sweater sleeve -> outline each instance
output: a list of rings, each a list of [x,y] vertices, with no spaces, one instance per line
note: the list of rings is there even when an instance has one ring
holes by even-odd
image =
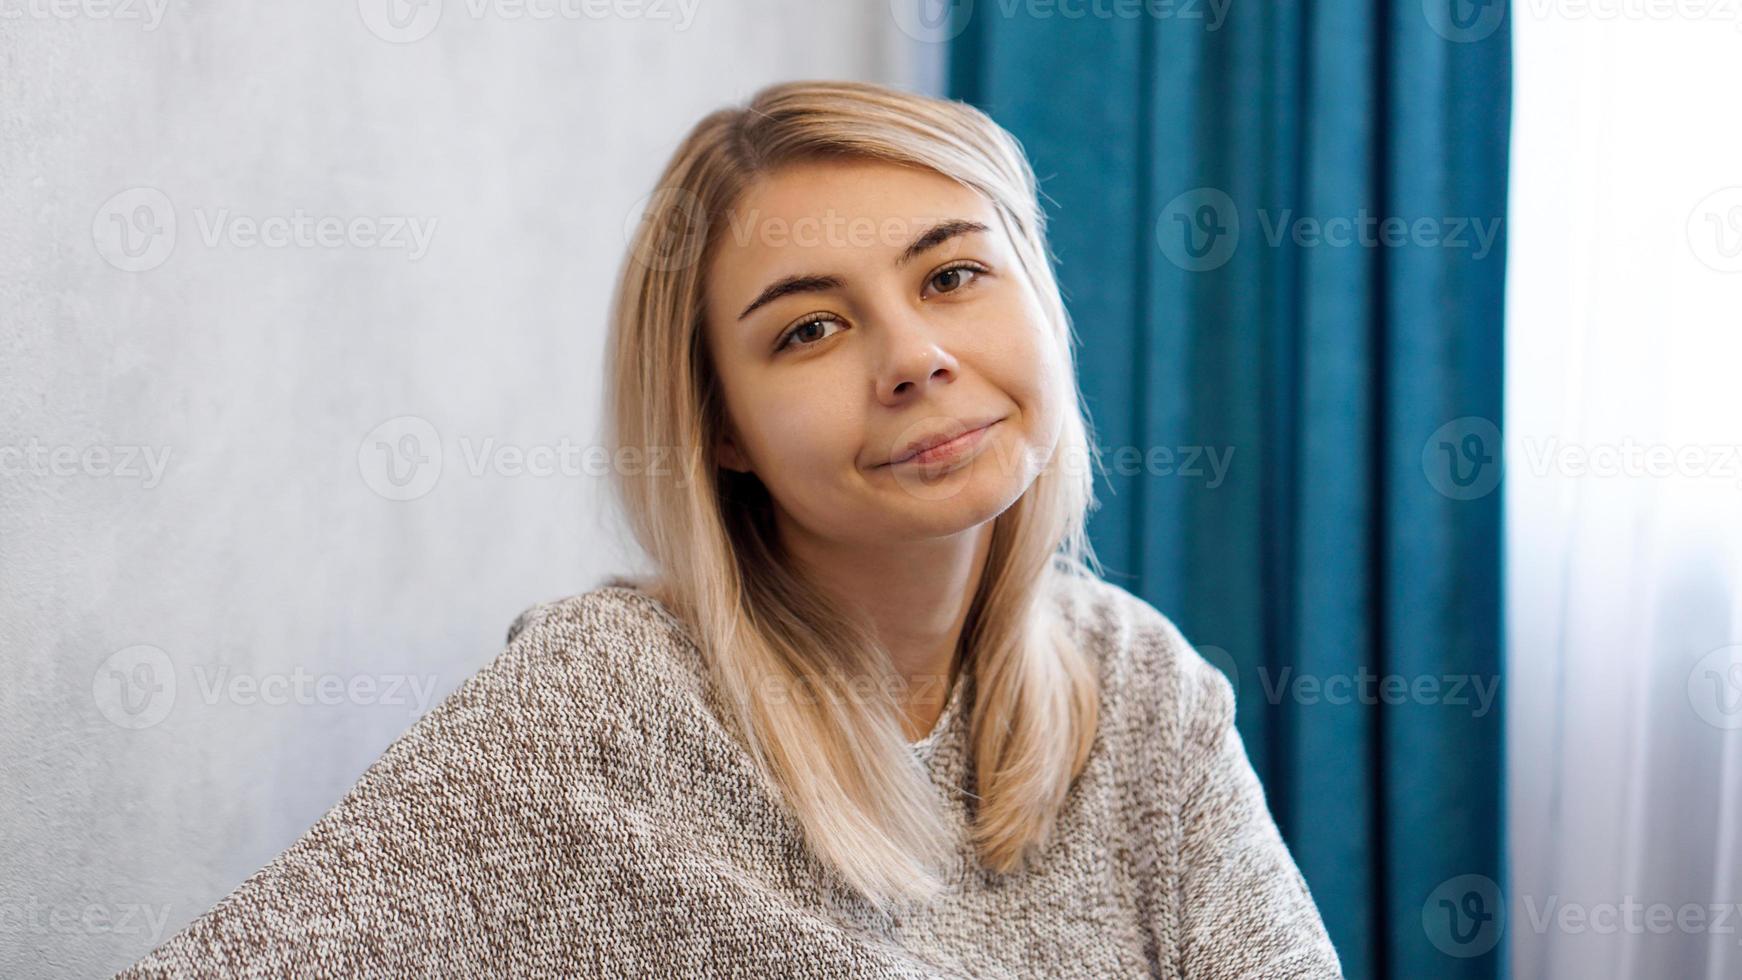
[[[117,975],[117,980],[164,978],[481,975],[529,968],[512,955],[542,915],[568,915],[564,928],[582,930],[587,922],[558,895],[540,894],[545,875],[535,837],[559,804],[554,780],[533,778],[521,707],[548,690],[525,665],[535,654],[557,648],[558,638],[546,630],[516,630],[517,642],[394,741],[332,808],[280,854],[149,954]]]
[[[1264,980],[1342,978],[1341,967],[1315,903],[1269,811],[1265,795],[1234,724],[1234,694],[1226,677],[1192,648],[1169,623],[1177,658],[1181,732],[1180,913],[1182,974],[1192,980]]]

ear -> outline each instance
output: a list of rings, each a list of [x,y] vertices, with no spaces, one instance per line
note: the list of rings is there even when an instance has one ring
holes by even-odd
[[[752,472],[752,468],[748,460],[741,450],[729,426],[722,433],[716,443],[715,449],[716,463],[723,468],[744,473]]]

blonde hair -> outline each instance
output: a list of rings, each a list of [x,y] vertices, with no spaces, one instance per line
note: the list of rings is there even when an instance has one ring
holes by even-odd
[[[627,523],[659,573],[647,588],[691,628],[738,736],[792,809],[813,851],[877,909],[937,895],[954,854],[952,835],[929,777],[907,740],[894,699],[864,697],[863,678],[888,678],[893,664],[866,622],[841,608],[784,562],[770,520],[772,502],[756,477],[716,468],[714,450],[725,410],[703,338],[705,269],[727,215],[750,180],[790,162],[819,157],[854,157],[923,167],[977,190],[994,204],[1056,335],[1071,398],[1056,453],[1017,502],[995,519],[987,564],[965,622],[957,655],[961,683],[971,681],[970,748],[975,777],[971,840],[982,866],[1003,874],[1019,870],[1052,833],[1056,816],[1089,754],[1098,721],[1099,684],[1095,662],[1068,636],[1047,597],[1061,576],[1080,578],[1100,573],[1086,534],[1087,515],[1095,506],[1092,469],[1058,465],[1063,458],[1100,461],[1075,378],[1074,335],[1050,265],[1035,177],[1017,141],[982,112],[966,104],[864,83],[830,81],[777,83],[756,93],[746,106],[713,111],[692,129],[664,169],[630,246],[611,308],[605,435],[614,459],[662,447],[678,456],[679,480],[670,467],[613,466],[613,483]],[[765,697],[804,686],[814,697]]]

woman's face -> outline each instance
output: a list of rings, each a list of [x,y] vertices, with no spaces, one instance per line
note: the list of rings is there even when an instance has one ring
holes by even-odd
[[[952,535],[994,518],[1018,499],[1053,455],[1065,411],[1064,357],[992,204],[978,192],[930,170],[864,160],[819,160],[790,165],[752,183],[731,213],[706,270],[706,339],[721,381],[729,424],[715,451],[720,466],[756,474],[767,487],[783,519],[824,540],[873,546]],[[953,450],[904,459],[915,442],[965,435]]]

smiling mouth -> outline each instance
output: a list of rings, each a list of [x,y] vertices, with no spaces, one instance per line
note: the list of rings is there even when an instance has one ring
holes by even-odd
[[[977,428],[969,430],[948,441],[884,464],[887,467],[910,465],[926,466],[952,462],[964,456],[976,448],[990,430],[1003,420],[998,419]]]

